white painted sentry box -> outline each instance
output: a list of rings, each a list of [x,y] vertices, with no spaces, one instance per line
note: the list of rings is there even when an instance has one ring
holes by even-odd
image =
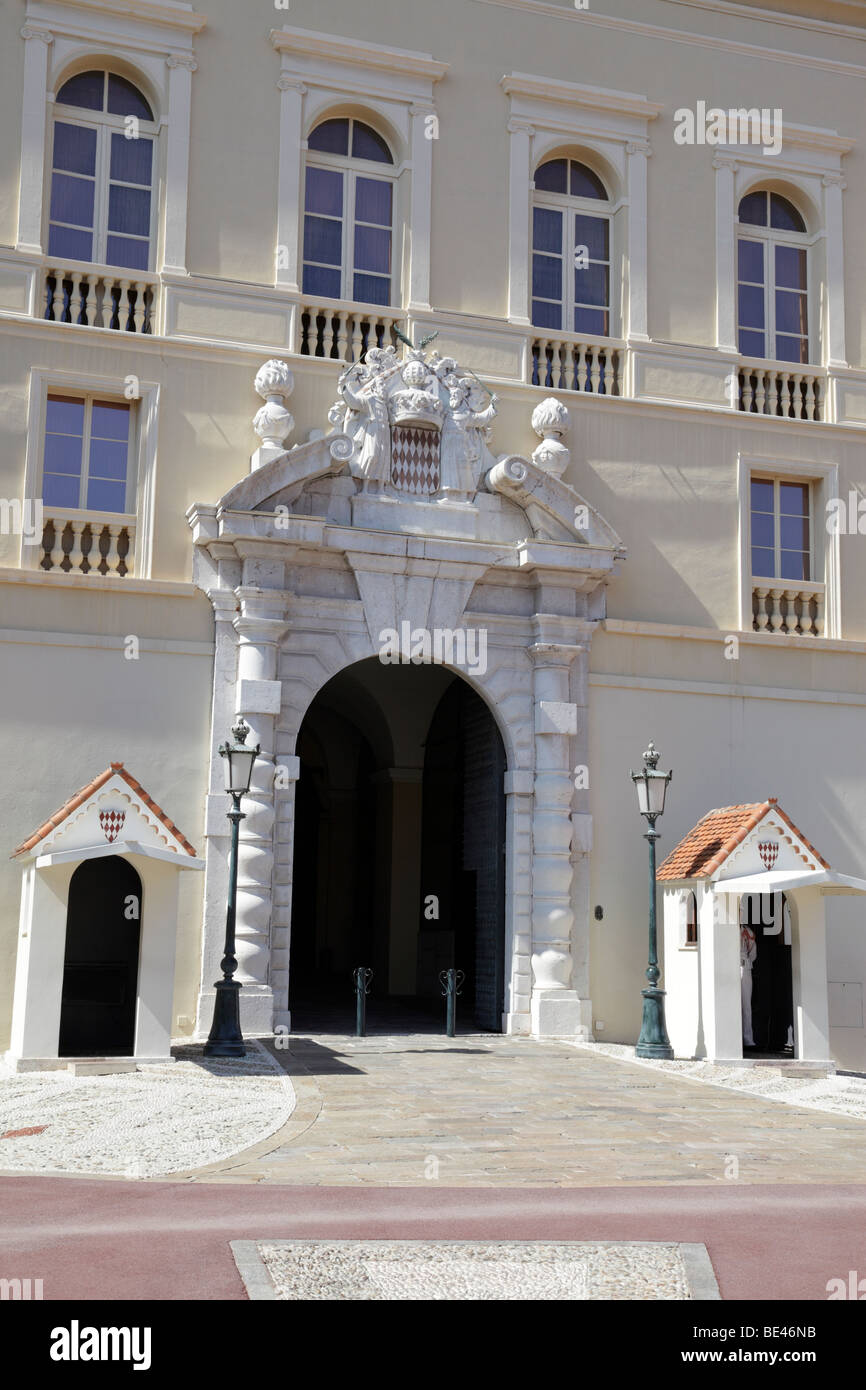
[[[55,1066],[74,1056],[130,1056],[140,1060],[169,1060],[177,926],[178,874],[185,870],[200,870],[205,866],[187,839],[119,761],[115,762],[50,816],[14,853],[24,868],[11,1046],[7,1058],[17,1070]]]
[[[668,1033],[677,1057],[729,1062],[756,1057],[790,1057],[804,1063],[830,1064],[825,915],[825,896],[866,894],[866,880],[835,873],[772,798],[764,802],[739,805],[709,812],[662,863],[657,875],[664,892],[664,979]],[[744,1049],[744,1033],[748,1040],[755,1022],[755,1046]]]

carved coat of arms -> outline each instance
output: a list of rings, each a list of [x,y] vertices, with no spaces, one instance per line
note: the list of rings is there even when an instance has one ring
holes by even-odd
[[[398,359],[395,348],[374,348],[367,353],[365,362],[351,365],[338,383],[341,399],[332,409],[329,419],[353,439],[352,471],[370,490],[385,489],[417,496],[468,501],[475,495],[481,476],[495,461],[488,448],[489,431],[497,409],[496,398],[475,378],[461,372],[455,359],[433,353],[428,360],[419,349],[411,349],[406,358]]]

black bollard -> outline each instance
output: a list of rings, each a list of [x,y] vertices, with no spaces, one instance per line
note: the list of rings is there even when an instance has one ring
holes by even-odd
[[[370,984],[374,973],[372,969],[359,966],[353,972],[353,976],[356,999],[356,1026],[355,1035],[359,1037],[366,1037],[366,997],[370,990]]]
[[[443,994],[446,999],[446,1035],[453,1038],[456,1034],[456,1001],[461,992],[462,985],[465,979],[465,972],[454,968],[440,972],[439,978]]]

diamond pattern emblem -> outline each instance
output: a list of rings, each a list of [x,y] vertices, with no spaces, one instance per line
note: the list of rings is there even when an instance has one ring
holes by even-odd
[[[394,486],[401,491],[419,495],[427,495],[437,492],[440,486],[439,446],[440,430],[433,428],[394,425],[392,429],[392,460],[391,479]]]
[[[779,843],[772,841],[761,841],[758,845],[759,853],[764,866],[765,870],[770,871],[775,864],[779,851]]]
[[[117,837],[125,821],[125,811],[117,811],[108,810],[99,812],[99,822],[108,842],[112,843]]]

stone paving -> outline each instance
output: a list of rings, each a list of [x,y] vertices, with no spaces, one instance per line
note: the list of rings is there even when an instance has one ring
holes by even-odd
[[[256,1151],[187,1176],[199,1181],[306,1184],[336,1186],[531,1186],[594,1187],[614,1185],[814,1183],[866,1183],[866,1124],[854,1117],[775,1103],[728,1088],[703,1084],[566,1043],[486,1035],[416,1035],[364,1038],[291,1035],[289,1049],[274,1052],[292,1076],[298,1103],[287,1126]]]
[[[690,1080],[722,1086],[762,1098],[834,1114],[846,1115],[866,1121],[866,1077],[852,1074],[804,1075],[793,1063],[784,1068],[763,1063],[749,1066],[740,1066],[697,1060],[678,1060],[636,1059],[634,1045],[594,1043],[572,1045],[656,1070],[680,1076]]]

